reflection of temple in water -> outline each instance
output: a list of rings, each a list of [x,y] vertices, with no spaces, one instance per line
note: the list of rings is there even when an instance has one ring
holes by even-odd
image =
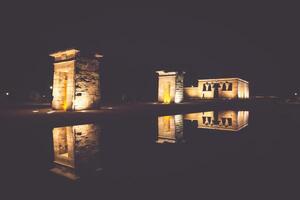
[[[87,125],[82,125],[62,127],[54,128],[53,131],[54,160],[55,166],[51,171],[55,173],[66,177],[74,180],[78,179],[80,175],[92,172],[99,170],[99,159],[97,159],[97,155],[99,152],[99,138],[100,130],[99,126],[92,124],[85,124]]]
[[[158,117],[158,136],[157,143],[175,143],[180,142],[183,138],[183,116],[181,115],[174,115],[170,116],[166,116]]]
[[[248,125],[249,111],[235,111],[229,110],[231,111],[212,111],[196,113],[186,114],[184,118],[187,120],[195,121],[194,120],[198,121],[198,128],[212,129],[230,131],[238,131],[247,126]]]

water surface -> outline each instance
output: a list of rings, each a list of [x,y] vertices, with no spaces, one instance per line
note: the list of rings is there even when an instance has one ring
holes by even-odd
[[[10,124],[5,125],[2,142],[6,150],[8,161],[5,170],[11,175],[5,176],[6,185],[30,195],[53,196],[59,195],[73,197],[96,195],[100,197],[118,199],[122,196],[141,199],[187,198],[191,196],[218,198],[227,197],[247,199],[252,199],[256,197],[285,197],[292,195],[297,186],[293,182],[299,179],[299,166],[298,162],[299,152],[299,135],[294,131],[298,129],[297,118],[297,113],[289,114],[284,112],[265,109],[254,110],[211,110],[165,116],[120,118],[80,124],[75,122],[66,126],[53,127],[45,123],[14,126]]]

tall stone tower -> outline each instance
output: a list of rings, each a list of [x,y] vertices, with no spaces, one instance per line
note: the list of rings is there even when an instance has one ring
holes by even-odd
[[[93,57],[81,57],[79,50],[73,49],[67,49],[69,50],[60,51],[49,55],[54,58],[53,94],[52,108],[58,110],[80,110],[97,108],[100,102],[101,97],[100,92],[100,78],[99,67],[100,59],[104,56],[97,54]]]
[[[157,71],[155,72],[159,74],[158,80],[158,102],[164,103],[166,104],[175,103],[179,103],[183,101],[183,87],[184,73],[186,72],[174,72]]]

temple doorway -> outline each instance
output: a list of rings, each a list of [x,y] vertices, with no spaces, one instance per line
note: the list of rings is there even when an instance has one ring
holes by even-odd
[[[163,101],[165,104],[169,104],[171,101],[171,93],[170,95],[171,89],[170,90],[171,86],[170,82],[168,82],[164,84],[163,96],[164,98],[163,97]]]
[[[214,85],[213,83],[214,93],[214,98],[219,98],[219,92],[220,84],[219,83],[215,83]]]
[[[72,108],[72,97],[73,99],[72,91],[70,91],[71,88],[69,87],[72,87],[72,83],[70,83],[71,80],[69,76],[68,77],[68,72],[63,71],[59,71],[55,74],[56,78],[55,76],[56,83],[54,84],[55,88],[54,89],[60,94],[56,96],[56,97],[59,104],[58,106],[59,108],[64,110],[68,110]]]

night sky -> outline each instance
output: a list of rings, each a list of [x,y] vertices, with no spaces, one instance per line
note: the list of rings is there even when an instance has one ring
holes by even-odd
[[[248,3],[230,2],[226,1],[210,3],[186,4],[169,3],[163,4],[121,4],[109,5],[102,3],[93,4],[87,3],[83,4],[55,2],[30,3],[26,1],[22,3],[7,4],[2,5],[0,14],[1,30],[0,44],[1,56],[0,90],[2,95],[6,90],[17,96],[25,96],[31,91],[37,91],[42,94],[47,93],[52,82],[52,69],[51,60],[48,55],[54,51],[74,47],[84,51],[97,51],[103,54],[104,58],[101,64],[102,88],[106,100],[118,99],[122,93],[138,100],[151,100],[156,93],[156,82],[155,69],[177,69],[186,71],[185,86],[196,85],[198,78],[239,77],[250,82],[252,95],[289,95],[300,90],[300,82],[298,73],[299,63],[300,30],[299,25],[300,14],[296,5],[270,2]]]

